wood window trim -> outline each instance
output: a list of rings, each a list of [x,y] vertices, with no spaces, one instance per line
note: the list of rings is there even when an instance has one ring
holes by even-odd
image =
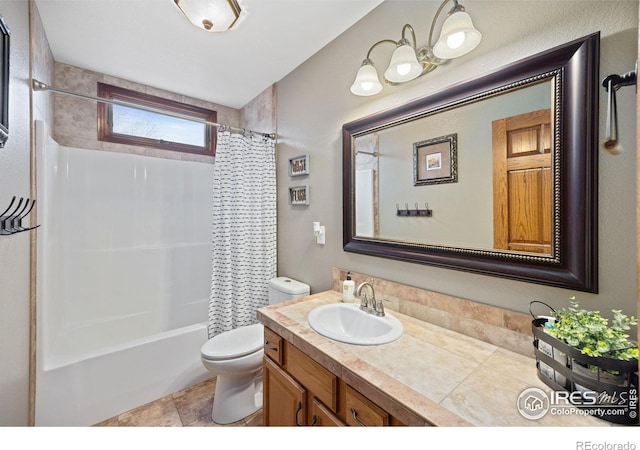
[[[108,142],[161,149],[163,150],[211,156],[215,156],[216,134],[214,125],[203,124],[206,128],[205,147],[165,141],[159,141],[154,139],[113,133],[112,123],[109,119],[112,105],[108,103],[98,102],[97,107],[97,118],[98,140]],[[98,96],[104,98],[114,98],[151,107],[170,111],[215,123],[217,119],[217,112],[215,111],[131,90],[99,82],[97,86]]]

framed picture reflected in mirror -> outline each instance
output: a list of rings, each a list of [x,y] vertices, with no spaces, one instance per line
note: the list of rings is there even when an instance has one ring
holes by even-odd
[[[413,144],[414,178],[414,186],[457,182],[458,178],[457,173],[457,133],[417,142]]]

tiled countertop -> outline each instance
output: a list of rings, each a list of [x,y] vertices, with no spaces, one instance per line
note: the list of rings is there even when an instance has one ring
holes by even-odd
[[[307,319],[309,312],[317,306],[341,301],[341,294],[336,291],[327,291],[306,297],[258,309],[258,318],[263,324],[279,334],[352,386],[408,425],[470,426],[611,426],[609,422],[592,417],[576,415],[548,415],[538,420],[527,420],[517,410],[517,398],[523,390],[534,386],[548,392],[548,387],[538,379],[534,359],[441,327],[390,310],[386,311],[400,320],[404,327],[404,335],[393,343],[376,346],[365,346],[345,344],[323,337],[310,328]]]

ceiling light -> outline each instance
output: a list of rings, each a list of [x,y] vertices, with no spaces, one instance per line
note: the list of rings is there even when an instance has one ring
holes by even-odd
[[[409,24],[405,24],[402,30],[402,37],[400,41],[386,39],[377,42],[371,46],[357,74],[350,91],[356,95],[363,96],[374,95],[382,90],[382,85],[379,80],[373,62],[370,57],[374,48],[383,43],[391,43],[396,46],[387,69],[384,73],[385,83],[393,85],[410,81],[430,72],[448,60],[467,54],[478,46],[482,38],[481,33],[474,27],[470,15],[465,12],[465,8],[455,0],[445,0],[438,9],[431,25],[427,46],[417,48],[414,28]],[[442,26],[441,34],[435,45],[432,45],[433,32],[438,18],[446,5],[450,1],[454,4]],[[408,30],[411,34],[411,42],[404,36]]]
[[[211,32],[219,32],[229,30],[237,21],[241,13],[241,9],[236,0],[173,0],[176,5],[192,24],[201,29]]]

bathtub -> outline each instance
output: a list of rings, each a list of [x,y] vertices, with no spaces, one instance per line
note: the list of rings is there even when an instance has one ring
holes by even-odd
[[[212,165],[66,147],[59,145],[48,136],[44,122],[36,122],[36,145],[38,196],[37,276],[36,378],[35,421],[36,426],[85,426],[94,424],[205,380],[212,376],[200,362],[200,348],[207,339],[206,325],[211,275]]]

